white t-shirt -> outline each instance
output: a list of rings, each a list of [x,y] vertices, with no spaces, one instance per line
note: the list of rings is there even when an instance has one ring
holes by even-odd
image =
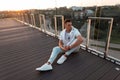
[[[65,40],[70,41],[70,33],[66,32],[65,33]]]
[[[63,40],[62,41],[65,47],[66,46],[70,46],[76,39],[78,35],[81,35],[79,31],[77,30],[79,29],[77,29],[72,26],[72,29],[70,33],[67,33],[65,28],[63,31],[61,31],[59,38],[59,40]]]

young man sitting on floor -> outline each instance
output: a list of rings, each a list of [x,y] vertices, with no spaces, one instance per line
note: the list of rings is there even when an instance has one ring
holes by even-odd
[[[65,29],[60,33],[59,40],[59,46],[54,47],[51,54],[50,59],[49,57],[48,62],[41,66],[42,67],[36,68],[36,70],[41,71],[46,71],[54,69],[52,68],[52,64],[58,55],[59,54],[64,52],[66,54],[64,54],[59,58],[61,59],[58,59],[57,63],[60,64],[62,64],[72,52],[76,52],[74,51],[79,50],[79,47],[80,45],[83,41],[82,37],[80,33],[76,28],[72,26],[72,24],[71,20],[67,19],[64,23],[65,23]]]

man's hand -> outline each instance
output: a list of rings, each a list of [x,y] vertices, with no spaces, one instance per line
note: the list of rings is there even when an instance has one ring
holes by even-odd
[[[68,46],[63,46],[63,43],[60,39],[59,41],[59,47],[66,52],[67,51],[71,48]]]
[[[70,50],[70,46],[66,46],[62,48],[65,52],[66,51]]]

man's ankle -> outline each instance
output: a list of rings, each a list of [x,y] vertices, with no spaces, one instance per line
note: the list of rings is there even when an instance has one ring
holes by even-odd
[[[63,55],[67,58],[69,56],[65,54]]]
[[[51,65],[51,63],[49,62],[46,63],[49,65]]]

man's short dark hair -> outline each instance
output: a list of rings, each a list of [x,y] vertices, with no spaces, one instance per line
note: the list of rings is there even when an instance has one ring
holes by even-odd
[[[64,22],[64,23],[71,22],[73,22],[69,19],[66,19]]]

